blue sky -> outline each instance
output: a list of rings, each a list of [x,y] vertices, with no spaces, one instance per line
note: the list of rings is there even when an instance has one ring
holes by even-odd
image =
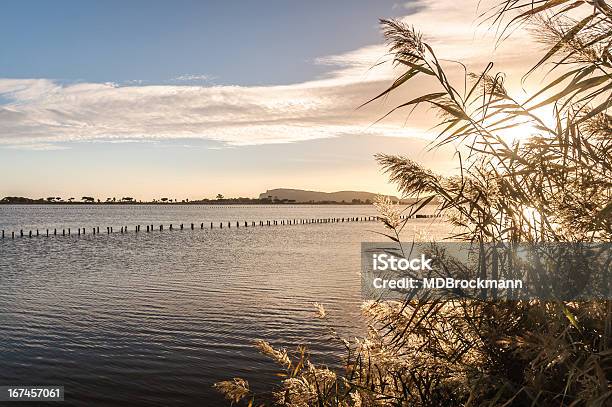
[[[376,18],[401,16],[406,10],[389,0],[299,1],[140,1],[61,1],[22,1],[5,3],[0,18],[0,36],[3,40],[0,73],[3,77],[22,78],[53,78],[64,81],[109,82],[126,83],[141,81],[150,84],[167,84],[179,77],[203,75],[212,78],[214,83],[244,85],[293,83],[303,81],[323,72],[325,68],[312,63],[317,57],[342,53],[362,46],[381,42]]]
[[[493,57],[510,71],[525,67],[526,36],[515,35],[500,59],[494,53],[493,42],[474,35],[478,1],[422,0],[400,2],[382,0],[209,2],[205,1],[7,1],[0,16],[0,163],[13,171],[0,172],[0,196],[133,196],[138,199],[154,199],[161,192],[179,199],[224,196],[256,196],[267,189],[283,187],[330,191],[351,189],[395,194],[371,156],[378,152],[403,154],[442,172],[453,172],[452,148],[435,154],[425,152],[434,118],[426,111],[417,111],[409,117],[402,111],[375,125],[376,120],[402,101],[428,91],[430,84],[419,80],[392,97],[363,109],[355,108],[387,87],[400,72],[391,66],[377,19],[395,17],[418,27],[443,58],[461,60],[480,70]]]

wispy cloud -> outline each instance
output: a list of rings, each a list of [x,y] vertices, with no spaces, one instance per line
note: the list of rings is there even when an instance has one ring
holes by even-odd
[[[25,144],[14,144],[6,146],[6,148],[17,150],[38,151],[46,151],[65,150],[70,148],[68,147],[56,144],[46,143],[27,143]]]
[[[200,74],[187,74],[176,77],[168,86],[154,86],[135,82],[125,86],[109,83],[87,83],[65,84],[48,79],[0,79],[0,97],[8,102],[0,105],[0,145],[34,149],[75,141],[126,141],[176,139],[208,139],[235,146],[276,143],[286,143],[355,134],[428,137],[426,116],[415,116],[407,123],[404,116],[396,114],[382,124],[371,126],[397,99],[391,98],[386,105],[377,105],[356,111],[357,106],[383,89],[395,73],[390,63],[371,68],[380,62],[389,60],[384,43],[360,48],[350,52],[318,58],[314,63],[329,66],[329,71],[324,75],[307,82],[278,86],[210,86],[211,77]],[[494,56],[490,40],[481,33],[474,35],[477,2],[423,1],[405,20],[421,29],[443,58],[466,60],[476,66],[485,63]],[[524,45],[510,52],[509,67],[524,63],[530,58],[522,52]],[[405,91],[407,95],[419,93],[419,84]]]
[[[171,79],[170,82],[186,82],[190,83],[201,82],[210,82],[217,78],[214,77],[214,76],[202,74],[185,74],[181,75]]]

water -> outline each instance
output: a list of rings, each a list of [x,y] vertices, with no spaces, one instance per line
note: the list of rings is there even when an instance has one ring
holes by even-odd
[[[151,224],[224,222],[362,216],[375,215],[372,206],[230,206],[0,206],[0,229],[6,230],[87,227],[87,236],[3,239],[0,243],[0,350],[2,357],[0,384],[65,385],[66,405],[227,405],[211,387],[215,381],[239,376],[248,379],[253,390],[266,392],[278,368],[253,348],[253,340],[264,339],[277,346],[293,349],[299,344],[308,344],[316,361],[337,365],[341,347],[329,340],[325,323],[314,317],[312,302],[325,303],[333,325],[345,337],[359,335],[363,329],[359,314],[360,294],[360,242],[382,240],[374,231],[384,231],[376,222],[301,225],[172,231],[92,236],[89,232],[94,225],[102,228]],[[415,231],[428,231],[434,236],[442,235],[447,227],[436,219],[410,220],[407,237]]]

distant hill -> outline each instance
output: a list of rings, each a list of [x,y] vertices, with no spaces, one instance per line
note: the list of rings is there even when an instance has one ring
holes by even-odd
[[[310,191],[305,190],[280,188],[278,189],[272,189],[260,194],[258,199],[286,200],[301,203],[305,203],[312,202],[316,203],[321,202],[343,202],[350,203],[354,200],[358,200],[364,203],[368,202],[369,203],[373,202],[377,194],[363,191],[342,191],[327,193],[328,192]],[[395,196],[389,196],[394,201],[399,201],[399,198]]]

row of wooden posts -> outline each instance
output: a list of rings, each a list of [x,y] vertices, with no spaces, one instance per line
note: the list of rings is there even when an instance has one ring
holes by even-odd
[[[380,218],[376,216],[363,216],[359,217],[335,218],[290,219],[284,220],[269,220],[256,222],[254,221],[250,222],[250,227],[263,226],[292,225],[305,224],[335,223],[376,221]],[[56,227],[51,231],[47,228],[43,234],[37,228],[34,232],[31,230],[26,234],[22,228],[18,234],[11,232],[10,238],[13,239],[17,236],[22,237],[38,237],[42,235],[47,237],[52,236],[70,236],[75,233],[69,228],[61,229],[61,234]],[[164,224],[155,227],[152,223],[151,225],[145,225],[147,233],[155,230],[164,231]],[[76,228],[76,236],[86,235],[86,228]],[[249,222],[245,221],[243,223],[236,221],[234,226],[239,229],[242,223],[245,228],[249,227]],[[220,222],[218,228],[223,229],[224,223],[228,229],[232,227],[232,222]],[[95,235],[101,233],[99,227],[92,227],[91,234]],[[128,227],[124,226],[117,230],[120,234],[128,233]],[[411,218],[426,218],[435,217],[435,215],[416,215]],[[143,231],[141,225],[136,225],[133,230],[137,233]],[[112,227],[106,227],[106,234],[116,233]],[[192,230],[198,228],[196,224],[192,223],[188,226]],[[199,226],[200,230],[205,228],[205,223],[201,222]],[[1,233],[1,238],[5,240],[5,229]],[[185,229],[185,225],[180,223],[179,228],[181,230]],[[174,230],[173,224],[169,224],[168,230]],[[214,229],[214,223],[210,221],[210,229]],[[408,215],[403,215],[401,219],[408,219]],[[9,234],[6,234],[7,239]]]

